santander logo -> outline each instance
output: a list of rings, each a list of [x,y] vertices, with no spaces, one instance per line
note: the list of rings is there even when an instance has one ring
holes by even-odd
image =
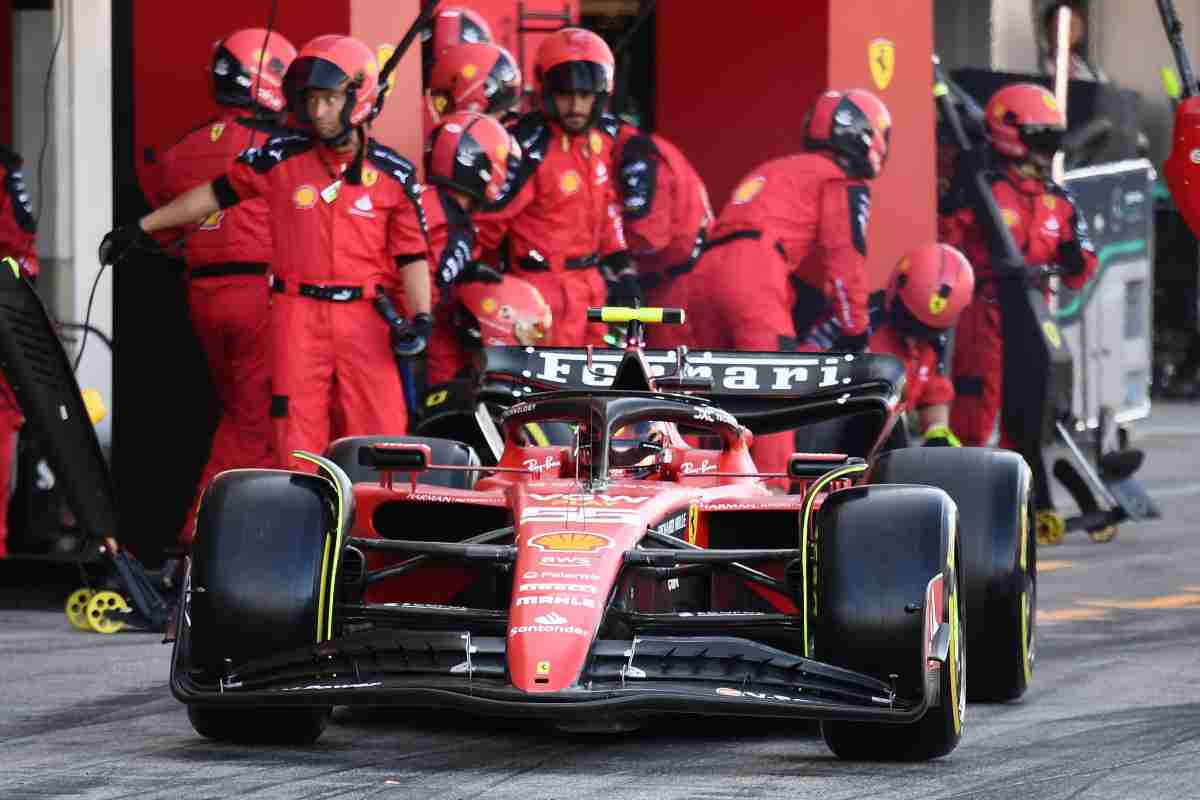
[[[567,624],[568,620],[564,617],[554,612],[534,618],[535,622],[541,625],[551,625],[555,626]]]

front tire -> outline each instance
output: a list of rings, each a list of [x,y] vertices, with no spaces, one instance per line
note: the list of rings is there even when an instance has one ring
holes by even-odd
[[[333,708],[220,708],[191,705],[188,709],[188,716],[194,730],[202,736],[215,741],[242,744],[279,744],[302,745],[314,743],[326,729]]]
[[[962,559],[953,501],[943,492],[915,486],[862,486],[830,494],[817,517],[816,574],[817,585],[816,656],[819,660],[885,679],[894,673],[897,696],[913,701],[929,690],[924,623],[927,588],[940,575],[942,607],[938,622],[949,627],[948,661],[936,669],[936,697],[921,718],[911,723],[825,721],[820,725],[825,742],[838,757],[849,760],[925,761],[949,754],[960,742],[965,701],[965,641],[959,603],[961,584],[957,566]]]

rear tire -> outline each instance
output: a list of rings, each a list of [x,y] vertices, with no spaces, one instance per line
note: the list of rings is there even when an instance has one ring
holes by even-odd
[[[1032,526],[1034,520],[1031,471],[1022,457],[1015,452],[984,448],[911,448],[882,454],[873,464],[867,476],[868,483],[905,483],[935,486],[947,492],[958,505],[963,552],[962,573],[965,617],[968,621],[967,650],[971,666],[969,699],[974,702],[1003,702],[1021,697],[1029,686],[1036,656],[1037,545]]]
[[[334,588],[337,584],[340,542],[329,483],[319,476],[275,470],[236,470],[219,474],[207,488],[198,514],[188,611],[189,627],[176,646],[186,642],[189,667],[215,683],[251,660],[319,643],[334,635]],[[189,718],[197,733],[217,741],[310,743],[319,736],[328,720],[331,708],[243,708],[203,706],[189,705]]]
[[[925,659],[924,608],[927,588],[936,575],[942,575],[943,605],[940,622],[950,626],[949,657],[937,672],[937,698],[916,723],[822,721],[822,736],[836,756],[850,760],[928,760],[949,754],[960,742],[965,701],[965,642],[959,609],[960,581],[956,566],[962,558],[953,503],[944,492],[913,486],[861,486],[830,494],[817,517],[815,655],[819,660],[888,680],[894,673],[897,697],[913,701],[926,691],[927,664]]]

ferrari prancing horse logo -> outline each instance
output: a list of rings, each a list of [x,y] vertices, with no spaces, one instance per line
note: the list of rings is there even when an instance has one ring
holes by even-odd
[[[876,38],[869,43],[869,65],[872,76],[877,87],[881,90],[886,89],[893,78],[895,67],[895,46],[891,40],[883,38]]]

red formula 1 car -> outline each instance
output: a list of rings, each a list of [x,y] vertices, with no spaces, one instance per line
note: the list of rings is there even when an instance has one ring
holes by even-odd
[[[312,740],[323,730],[334,705],[413,706],[540,719],[566,730],[621,730],[670,713],[817,719],[833,752],[849,758],[924,759],[948,754],[959,742],[966,699],[1008,700],[1024,693],[1033,664],[1036,561],[1029,523],[1030,472],[1021,457],[1005,451],[937,448],[878,451],[896,421],[904,371],[898,361],[883,355],[643,351],[642,325],[683,315],[661,309],[593,309],[593,318],[630,325],[625,350],[498,348],[485,350],[477,413],[462,413],[464,439],[493,443],[497,463],[484,465],[461,440],[383,436],[338,441],[325,456],[308,455],[318,474],[253,469],[223,473],[207,489],[179,618],[170,684],[198,732],[210,738],[247,741]],[[804,487],[800,494],[772,495],[748,454],[754,433],[808,425],[830,432],[830,452],[793,455],[788,475]],[[571,432],[569,445],[536,444],[549,424]]]

